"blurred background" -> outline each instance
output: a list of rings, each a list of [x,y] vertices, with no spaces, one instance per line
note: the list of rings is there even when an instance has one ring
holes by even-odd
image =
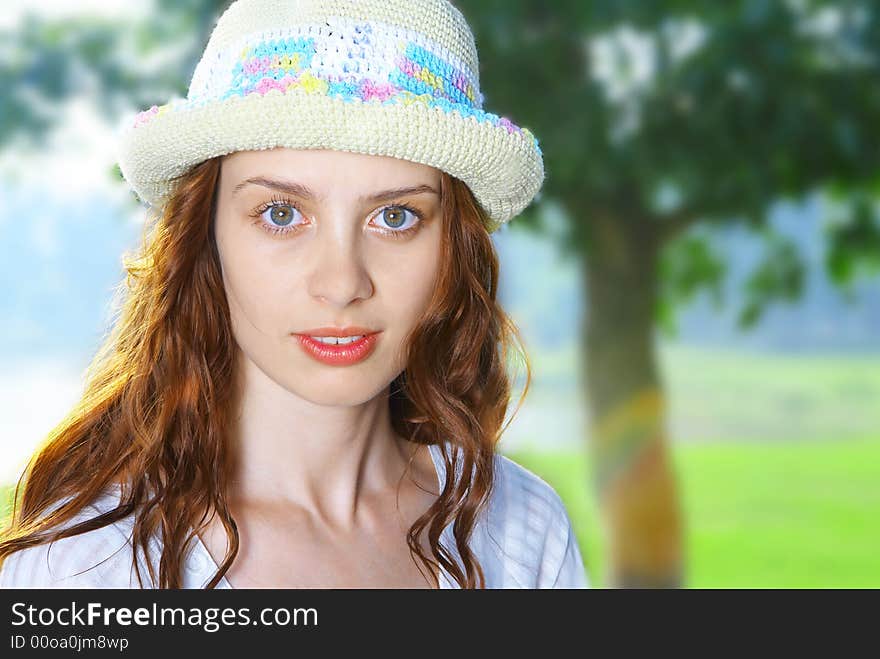
[[[874,1],[732,0],[722,3],[615,0],[456,0],[475,32],[486,108],[534,131],[544,152],[548,178],[536,204],[493,236],[501,259],[501,300],[522,331],[534,379],[499,448],[553,485],[569,509],[592,585],[608,587],[880,587],[880,148],[880,7]],[[114,131],[132,113],[186,94],[193,69],[227,0],[57,0],[45,2],[6,0],[0,26],[0,266],[5,292],[0,298],[0,478],[5,503],[30,454],[78,399],[86,367],[109,327],[116,288],[123,279],[122,253],[137,246],[145,213],[114,167]]]

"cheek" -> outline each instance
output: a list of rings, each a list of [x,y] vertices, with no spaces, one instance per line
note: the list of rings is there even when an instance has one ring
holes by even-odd
[[[238,326],[240,331],[249,331],[255,327],[265,333],[275,333],[279,320],[275,316],[282,306],[278,302],[286,295],[281,288],[286,277],[281,277],[279,271],[268,257],[259,250],[253,241],[246,240],[244,235],[235,235],[218,233],[218,249],[226,292],[234,325]]]
[[[383,260],[383,264],[380,268],[381,276],[377,285],[386,299],[392,302],[401,320],[408,325],[414,324],[426,309],[436,289],[439,272],[439,257],[436,248],[429,248],[405,254],[398,253],[394,258]]]

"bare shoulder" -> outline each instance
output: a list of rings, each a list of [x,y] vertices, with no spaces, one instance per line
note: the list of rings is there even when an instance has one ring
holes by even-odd
[[[7,557],[0,568],[0,588],[130,588],[133,575],[129,573],[132,563],[131,546],[126,531],[126,526],[123,522],[106,526],[80,534],[20,550]],[[108,509],[112,504],[112,496],[104,495],[64,524],[64,528],[95,517]]]

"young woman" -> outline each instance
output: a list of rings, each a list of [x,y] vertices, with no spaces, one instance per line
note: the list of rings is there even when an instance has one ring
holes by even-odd
[[[445,0],[392,1],[238,0],[219,18],[185,99],[140,113],[121,135],[120,168],[135,192],[152,207],[141,253],[128,260],[124,306],[107,341],[94,360],[82,400],[35,454],[20,480],[12,522],[0,541],[0,587],[261,587],[512,588],[586,587],[588,580],[568,514],[558,494],[536,475],[496,452],[512,389],[504,367],[517,330],[496,301],[499,263],[489,235],[530,203],[543,182],[542,154],[532,133],[482,109],[475,43],[462,14]]]

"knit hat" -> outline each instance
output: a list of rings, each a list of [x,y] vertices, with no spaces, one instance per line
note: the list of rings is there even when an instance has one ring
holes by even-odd
[[[538,193],[544,180],[543,155],[534,134],[503,117],[484,111],[475,41],[463,14],[447,0],[237,0],[220,16],[192,78],[186,99],[177,98],[126,118],[119,131],[118,161],[122,174],[139,198],[149,206],[161,206],[174,188],[175,179],[202,161],[232,152],[275,148],[330,149],[394,157],[431,166],[464,181],[488,215],[490,233],[522,211]]]

